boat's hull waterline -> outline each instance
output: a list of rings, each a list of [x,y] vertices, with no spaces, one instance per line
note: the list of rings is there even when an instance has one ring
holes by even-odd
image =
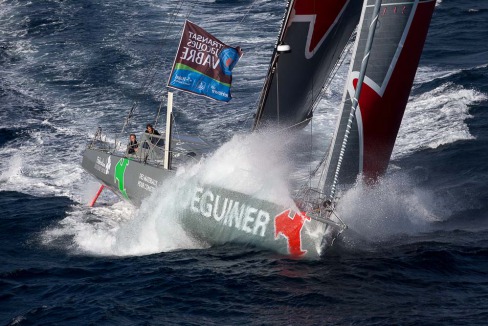
[[[167,209],[177,215],[177,220],[184,227],[185,231],[197,239],[210,244],[241,243],[268,249],[283,254],[299,257],[315,258],[320,256],[324,249],[328,247],[340,230],[337,226],[330,224],[325,220],[318,220],[304,213],[296,212],[296,209],[259,199],[249,194],[245,194],[209,184],[202,184],[195,181],[177,189],[178,198],[182,200],[174,203],[173,207]],[[83,168],[119,196],[136,206],[140,206],[145,198],[149,197],[157,187],[175,176],[175,171],[160,168],[102,150],[89,148],[84,152],[82,164]]]

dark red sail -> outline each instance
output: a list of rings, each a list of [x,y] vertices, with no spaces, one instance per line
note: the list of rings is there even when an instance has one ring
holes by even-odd
[[[386,171],[412,86],[435,5],[435,0],[417,0],[403,1],[383,0],[381,7],[379,20],[359,101],[359,105],[343,157],[338,184],[345,184],[354,182],[358,174],[363,174],[368,180],[374,180]],[[344,96],[344,103],[334,140],[332,154],[329,159],[327,176],[325,187],[329,187],[336,171],[348,116],[351,110],[351,99],[354,93],[358,79],[360,66],[363,59],[365,45],[375,0],[367,0],[364,5],[355,52]]]

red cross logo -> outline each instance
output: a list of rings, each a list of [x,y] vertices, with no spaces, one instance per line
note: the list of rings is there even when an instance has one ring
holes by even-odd
[[[310,221],[310,217],[309,217],[304,213],[296,213],[290,216],[291,210],[289,209],[277,215],[274,220],[275,230],[275,240],[280,236],[280,234],[286,238],[288,242],[288,251],[290,255],[295,256],[301,256],[307,252],[306,250],[302,250],[301,245],[301,231],[305,222],[306,221]]]

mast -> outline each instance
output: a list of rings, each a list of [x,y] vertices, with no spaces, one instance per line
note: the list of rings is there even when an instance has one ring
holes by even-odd
[[[172,114],[173,106],[173,94],[172,92],[168,92],[167,106],[166,125],[165,141],[164,164],[164,168],[168,170],[171,170],[171,157],[172,159],[171,150],[172,131],[173,121],[173,112]]]
[[[290,18],[292,13],[292,9],[294,6],[295,0],[289,0],[286,9],[285,14],[282,20],[280,31],[278,38],[276,42],[274,51],[269,65],[269,69],[263,87],[257,111],[256,116],[252,129],[254,130],[258,128],[259,122],[263,113],[265,104],[268,97],[273,79],[278,76],[277,68],[278,60],[280,54],[286,52],[281,50],[278,48],[285,46],[288,52],[292,49],[288,44],[284,44],[284,40],[286,29],[289,23]],[[279,121],[279,100],[277,98],[276,110],[278,123]]]
[[[352,105],[349,116],[344,137],[342,143],[340,151],[338,163],[335,172],[330,194],[329,199],[334,200],[339,174],[348,140],[350,131],[355,115],[357,109],[366,71],[368,64],[372,46],[380,11],[382,0],[376,0],[371,23],[369,27],[369,31],[364,54],[355,93],[352,101]]]

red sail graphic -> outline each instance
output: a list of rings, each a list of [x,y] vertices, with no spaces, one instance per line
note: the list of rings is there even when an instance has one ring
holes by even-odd
[[[269,68],[261,96],[254,123],[254,130],[269,125],[278,125],[284,128],[297,125],[303,122],[308,123],[314,105],[348,42],[359,20],[362,0],[297,0],[290,2],[291,6],[287,10],[280,35],[277,44],[285,44],[290,46],[291,51],[284,53],[279,53],[275,49]]]
[[[341,145],[346,136],[346,128],[352,105],[352,99],[366,48],[366,36],[369,31],[375,0],[366,0],[364,6],[352,64],[344,97],[344,102],[335,134],[331,154],[327,160],[327,176],[324,183],[324,189],[328,194],[335,178],[340,156],[342,164],[337,179],[338,187],[347,187],[356,181],[358,174],[362,173],[366,181],[374,181],[386,171],[412,86],[435,5],[435,0],[407,0],[397,4],[383,2],[364,80],[359,100],[359,108],[347,138],[347,146],[341,154]]]
[[[310,27],[309,36],[311,33],[311,37],[308,51],[313,52],[319,43],[331,29],[331,28],[336,22],[341,12],[345,7],[348,1],[349,0],[324,1],[296,0],[294,8],[296,16],[309,16],[310,18]],[[293,20],[298,20],[297,17]]]
[[[401,53],[382,96],[375,92],[366,82],[363,86],[359,102],[363,128],[363,143],[364,147],[363,164],[363,175],[368,179],[375,179],[386,171],[405,109],[413,82],[427,32],[435,2],[419,4]],[[354,85],[358,82],[356,78]]]

